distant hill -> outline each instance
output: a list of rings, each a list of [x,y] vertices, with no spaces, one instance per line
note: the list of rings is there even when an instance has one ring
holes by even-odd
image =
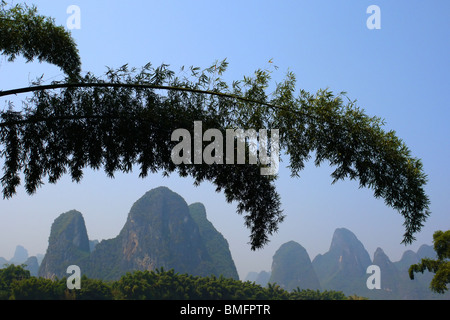
[[[6,258],[0,257],[0,270],[4,265],[8,264],[8,260],[4,259]]]
[[[67,276],[66,270],[68,266],[75,265],[84,266],[86,261],[89,257],[90,252],[89,241],[84,219],[81,213],[74,209],[59,216],[52,225],[49,240],[49,246],[39,269],[38,276],[46,278],[62,278]]]
[[[301,245],[291,240],[290,242],[283,244],[276,252],[273,259],[271,276],[269,282],[272,283],[276,283],[286,290],[291,291],[297,288],[317,290],[321,288],[320,283],[307,252]]]
[[[39,266],[39,262],[36,256],[31,256],[24,262],[25,266],[24,270],[25,269],[30,271],[30,275],[33,276],[38,276]]]
[[[81,268],[83,274],[91,278],[108,279],[117,279],[127,272],[136,270],[173,269],[177,272],[195,275],[206,276],[214,274],[218,276],[222,274],[227,277],[239,278],[226,241],[223,237],[206,218],[206,211],[202,204],[196,204],[189,207],[182,197],[165,187],[159,187],[148,192],[135,202],[131,208],[124,226],[117,237],[96,243],[88,239],[86,228],[80,212],[72,211],[61,215],[53,223],[47,252],[39,270],[39,275],[45,278],[66,276],[66,268],[73,263]]]
[[[255,280],[254,281],[255,283],[264,287],[265,286],[269,283],[271,275],[271,273],[272,272],[262,271],[258,273]]]
[[[429,287],[433,274],[428,272],[416,274],[414,280],[410,279],[408,275],[409,266],[418,262],[425,257],[436,259],[433,247],[429,245],[422,245],[416,253],[411,250],[406,250],[399,262],[392,262],[381,248],[377,248],[372,260],[363,245],[350,230],[343,228],[337,228],[334,233],[330,247],[328,252],[316,256],[311,263],[305,249],[300,245],[292,241],[284,244],[278,249],[273,258],[270,283],[275,283],[289,290],[295,289],[297,285],[301,289],[306,287],[306,279],[314,279],[315,275],[311,272],[308,277],[304,276],[305,271],[310,269],[312,265],[320,285],[321,290],[330,290],[341,291],[346,295],[356,295],[373,299],[393,300],[406,299],[450,299],[450,293],[440,295],[432,292]],[[367,280],[371,275],[366,272],[369,265],[376,265],[380,268],[381,280],[381,289],[367,289]],[[255,281],[260,273],[252,272],[246,277],[251,281]]]
[[[18,265],[25,265],[24,269],[29,270],[32,277],[33,276],[37,276],[39,267],[40,260],[39,262],[40,255],[34,256],[28,256],[28,252],[22,245],[17,245],[13,256],[10,260],[0,257],[0,270],[3,266],[11,264]]]
[[[367,267],[372,264],[370,257],[363,245],[352,232],[344,228],[337,228],[334,233],[328,253],[318,255],[314,258],[312,263],[319,279],[322,287],[331,290],[338,290],[350,294],[365,292],[367,275],[366,274]]]
[[[23,246],[19,245],[17,245],[15,250],[14,255],[9,262],[11,264],[19,265],[25,262],[28,258],[28,252]]]
[[[262,270],[261,272],[252,272],[254,271],[249,272],[245,278],[244,277],[244,281],[248,281],[253,282],[258,285],[260,285],[264,287],[266,287],[270,280],[271,274],[271,272]]]

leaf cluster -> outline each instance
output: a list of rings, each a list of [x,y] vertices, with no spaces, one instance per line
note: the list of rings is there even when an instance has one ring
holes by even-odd
[[[337,96],[327,90],[320,90],[314,95],[300,89],[299,97],[294,96],[295,77],[291,74],[284,83],[279,86],[271,103],[279,106],[273,125],[284,129],[280,133],[283,146],[290,159],[291,176],[298,177],[306,162],[315,153],[314,165],[319,166],[325,161],[335,169],[331,174],[334,183],[343,179],[359,180],[360,187],[373,189],[375,198],[383,198],[386,204],[400,212],[405,219],[405,232],[403,242],[410,243],[415,239],[413,234],[420,230],[429,214],[429,200],[424,189],[427,179],[420,159],[412,157],[411,152],[402,140],[397,137],[394,131],[385,131],[383,120],[377,117],[370,117],[352,101],[345,102],[345,92]]]
[[[450,282],[450,230],[445,232],[441,231],[436,231],[433,236],[434,249],[437,255],[437,259],[435,260],[428,258],[422,259],[420,263],[411,265],[409,269],[409,275],[411,279],[414,279],[414,273],[423,273],[427,271],[435,273],[430,285],[432,291],[442,294],[448,290],[448,285]]]
[[[14,61],[18,55],[22,55],[28,62],[32,61],[36,58],[41,62],[47,62],[55,65],[61,68],[71,80],[75,80],[79,75],[81,71],[81,62],[76,45],[70,34],[61,26],[56,26],[54,19],[37,14],[37,8],[34,6],[28,6],[25,4],[17,4],[11,8],[7,8],[7,3],[3,0],[0,5],[0,53],[8,57],[8,61]]]

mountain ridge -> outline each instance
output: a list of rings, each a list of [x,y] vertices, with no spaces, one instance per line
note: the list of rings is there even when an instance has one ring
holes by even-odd
[[[434,259],[436,258],[433,247],[425,244],[420,246],[417,252],[410,250],[405,251],[399,261],[393,263],[379,246],[375,251],[372,260],[363,245],[351,231],[345,228],[337,228],[334,233],[329,251],[323,254],[319,254],[313,259],[312,264],[320,283],[321,290],[328,290],[341,291],[346,295],[356,295],[373,299],[393,300],[404,299],[450,299],[450,293],[439,295],[431,291],[429,287],[433,274],[428,272],[416,275],[414,280],[409,279],[408,270],[410,265],[418,262],[423,258],[428,257]],[[297,265],[297,269],[289,274],[280,275],[276,278],[272,277],[266,282],[260,285],[266,285],[274,282],[284,288],[289,286],[293,282],[297,284],[299,289],[311,289],[306,281],[294,282],[298,279],[300,270],[308,267],[308,262],[302,264],[297,261],[291,261],[291,266]],[[371,273],[366,268],[373,265],[379,266],[381,289],[369,289],[367,283]],[[260,273],[252,272],[246,278],[250,281],[255,281]],[[280,245],[281,248],[293,241]],[[270,273],[274,273],[274,263],[272,269]],[[278,251],[273,258],[275,262]],[[288,259],[293,259],[291,254]]]
[[[52,225],[48,248],[42,264],[39,269],[39,275],[45,278],[60,277],[66,276],[66,267],[72,264],[78,265],[87,277],[109,280],[118,279],[127,272],[138,270],[173,269],[178,272],[201,276],[220,275],[226,271],[227,276],[238,278],[235,266],[226,241],[206,218],[206,210],[194,220],[191,210],[183,198],[166,187],[158,187],[147,192],[132,205],[123,228],[115,238],[103,240],[96,244],[88,238],[82,214],[74,210],[70,211],[59,216]],[[209,239],[202,237],[199,225],[203,225],[202,230],[222,240],[221,250],[222,255],[213,252],[207,248]]]
[[[239,279],[238,275],[229,247],[228,242],[207,218],[206,209],[202,203],[195,203],[188,205],[182,197],[166,187],[158,187],[147,192],[132,205],[124,226],[116,237],[99,242],[89,239],[85,222],[81,213],[75,210],[70,210],[56,218],[51,228],[47,251],[40,265],[32,256],[26,261],[34,271],[39,267],[38,275],[47,278],[65,278],[67,266],[74,264],[79,265],[83,274],[91,278],[110,280],[117,279],[126,272],[137,270],[173,269],[177,272],[203,276],[212,274]],[[406,273],[410,265],[418,262],[425,257],[436,258],[433,246],[422,244],[417,251],[406,250],[398,261],[392,262],[382,248],[376,248],[372,259],[362,243],[353,232],[345,228],[336,228],[328,251],[311,260],[306,249],[294,241],[289,241],[281,245],[273,257],[272,270],[251,274],[251,281],[263,285],[274,282],[289,290],[299,288],[342,291],[347,295],[355,294],[374,299],[411,299],[450,298],[450,294],[443,296],[432,294],[428,287],[432,277],[432,273],[418,274],[412,282]],[[369,265],[378,265],[381,270],[381,289],[368,290],[366,281],[370,275],[366,271]],[[18,245],[14,258],[24,260],[26,250]]]
[[[283,289],[291,291],[299,287],[304,289],[319,290],[321,289],[321,285],[308,254],[305,248],[296,242],[294,241],[289,241],[281,246],[276,252],[273,257],[272,270],[269,282],[272,283],[279,283]]]

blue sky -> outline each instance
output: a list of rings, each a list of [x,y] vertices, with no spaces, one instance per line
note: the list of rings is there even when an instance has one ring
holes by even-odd
[[[123,226],[132,204],[148,190],[164,185],[183,196],[188,203],[201,202],[205,204],[209,218],[229,242],[233,257],[242,278],[250,271],[270,270],[272,257],[281,244],[293,240],[304,246],[312,259],[318,254],[328,250],[334,229],[341,227],[349,228],[362,241],[371,256],[377,247],[381,247],[393,261],[397,261],[406,249],[416,250],[423,243],[431,244],[433,231],[450,229],[448,185],[450,170],[448,165],[450,129],[447,123],[449,117],[450,25],[450,1],[323,0],[313,1],[114,1],[116,0],[26,1],[36,4],[41,14],[54,17],[58,25],[66,25],[68,5],[77,4],[81,10],[81,28],[71,31],[80,51],[84,71],[100,75],[107,71],[106,66],[116,68],[127,63],[131,66],[140,67],[151,61],[154,67],[166,62],[177,72],[182,65],[208,67],[217,60],[227,59],[230,65],[225,77],[231,81],[253,73],[256,69],[269,67],[270,58],[279,67],[272,75],[274,83],[282,81],[288,69],[297,75],[297,88],[313,92],[326,87],[335,92],[345,91],[370,115],[376,115],[386,120],[386,129],[394,129],[410,148],[414,156],[422,159],[429,180],[426,189],[431,201],[431,215],[414,243],[406,247],[400,243],[404,232],[403,218],[380,199],[374,199],[371,190],[359,189],[357,183],[346,181],[331,185],[330,168],[323,164],[319,169],[309,162],[299,179],[292,179],[288,171],[282,166],[277,186],[286,216],[285,221],[264,249],[252,253],[248,244],[249,231],[243,225],[244,219],[235,213],[235,205],[226,203],[224,196],[207,183],[194,187],[191,179],[154,175],[144,180],[137,178],[138,173],[118,174],[112,181],[102,172],[88,171],[80,184],[73,184],[68,176],[55,185],[45,185],[33,196],[27,196],[23,189],[11,200],[0,200],[0,256],[11,258],[18,243],[28,249],[30,255],[45,252],[52,222],[60,214],[75,208],[84,214],[90,239],[105,239],[115,237]],[[28,85],[30,81],[43,74],[47,82],[62,78],[62,72],[53,66],[36,62],[25,64],[21,58],[12,63],[0,56],[0,89],[4,90]],[[366,11],[370,5],[378,5],[381,11],[381,29],[369,30],[365,24],[370,15]],[[6,103],[3,98],[0,102],[2,109]],[[22,97],[15,97],[17,105]]]

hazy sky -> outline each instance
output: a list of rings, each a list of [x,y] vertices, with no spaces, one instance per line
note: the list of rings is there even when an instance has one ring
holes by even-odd
[[[328,88],[337,93],[345,90],[370,115],[380,116],[386,120],[386,129],[394,129],[410,148],[414,156],[422,159],[429,180],[426,189],[431,201],[431,215],[414,243],[406,247],[400,243],[404,232],[403,217],[385,204],[382,199],[374,199],[371,190],[358,188],[358,183],[346,181],[331,185],[331,168],[324,165],[318,169],[310,162],[299,179],[291,179],[289,171],[282,167],[277,184],[286,218],[267,246],[253,253],[248,244],[250,232],[244,226],[244,219],[235,212],[235,204],[227,204],[223,193],[216,193],[213,185],[205,183],[195,188],[190,178],[151,176],[142,181],[136,173],[107,178],[103,171],[93,172],[87,170],[81,184],[74,184],[67,175],[55,185],[44,185],[34,196],[27,196],[22,185],[12,200],[0,200],[0,255],[10,260],[17,245],[23,245],[31,255],[45,252],[52,222],[62,213],[76,208],[84,215],[90,239],[108,239],[116,236],[124,224],[132,204],[148,190],[163,185],[180,194],[188,203],[201,202],[205,204],[209,219],[227,239],[240,276],[244,278],[249,271],[270,270],[273,255],[282,243],[293,240],[304,246],[312,259],[318,254],[328,251],[334,229],[347,227],[361,240],[372,257],[377,247],[381,247],[393,261],[397,261],[406,249],[415,250],[424,243],[431,244],[433,231],[450,229],[449,164],[449,143],[450,41],[450,1],[401,0],[391,1],[378,0],[258,1],[254,0],[202,1],[105,1],[26,1],[36,4],[41,14],[54,17],[57,24],[67,26],[67,9],[72,3],[81,9],[81,28],[71,31],[80,51],[83,71],[101,75],[110,67],[117,68],[127,63],[138,68],[151,61],[154,67],[167,62],[175,72],[182,66],[209,67],[214,61],[226,58],[230,64],[226,78],[236,81],[260,68],[267,68],[271,59],[279,68],[273,75],[273,82],[282,81],[288,69],[297,75],[298,87],[314,93],[321,88]],[[0,90],[28,86],[30,81],[43,74],[47,83],[62,78],[62,72],[53,66],[36,62],[25,64],[21,58],[11,63],[0,57]],[[372,14],[366,11],[370,5],[378,5],[381,15],[381,29],[368,29],[366,22]],[[5,108],[5,98],[1,98],[0,107]],[[14,97],[16,104],[23,96]]]

